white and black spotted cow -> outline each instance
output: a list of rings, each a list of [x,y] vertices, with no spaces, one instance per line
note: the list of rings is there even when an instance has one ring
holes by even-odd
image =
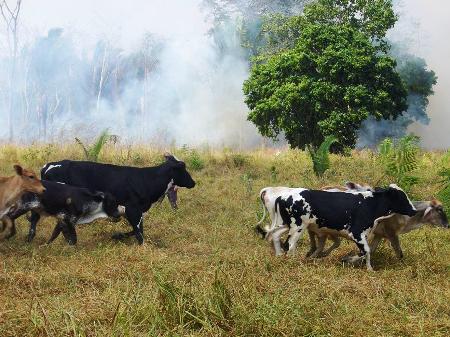
[[[273,238],[276,255],[282,254],[280,238],[283,233],[289,231],[288,239],[284,248],[289,253],[295,251],[299,239],[303,233],[311,225],[316,225],[320,228],[329,230],[354,241],[360,250],[360,256],[352,257],[351,262],[365,258],[368,270],[372,270],[370,259],[370,250],[367,238],[370,231],[379,220],[394,213],[412,216],[416,214],[416,210],[403,190],[393,184],[387,189],[379,189],[375,191],[349,193],[345,192],[332,192],[300,188],[283,190],[275,199],[273,225],[267,235]]]

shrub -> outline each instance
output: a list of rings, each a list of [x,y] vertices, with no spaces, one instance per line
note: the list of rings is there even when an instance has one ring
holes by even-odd
[[[379,159],[384,169],[385,176],[388,176],[393,179],[399,185],[408,190],[418,183],[418,177],[411,174],[418,168],[419,137],[411,134],[401,138],[396,142],[389,138],[384,139],[379,146]]]
[[[99,155],[102,149],[107,142],[110,138],[111,137],[108,131],[108,129],[105,129],[91,146],[87,147],[84,144],[79,138],[75,138],[76,143],[80,145],[82,148],[84,153],[87,160],[97,162],[98,160]]]
[[[193,150],[192,149],[189,153],[187,160],[187,161],[189,168],[195,171],[199,171],[203,169],[205,166],[204,160],[202,159],[197,151]]]
[[[314,173],[318,176],[323,176],[326,170],[328,170],[330,166],[330,162],[329,158],[330,148],[333,143],[337,142],[337,138],[333,136],[327,136],[316,151],[312,146],[308,146],[308,151],[311,157],[313,163],[313,167]]]

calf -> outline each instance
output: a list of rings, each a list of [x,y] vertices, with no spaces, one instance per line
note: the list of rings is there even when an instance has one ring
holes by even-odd
[[[52,216],[57,218],[58,222],[48,243],[52,242],[62,231],[68,244],[76,244],[77,240],[75,225],[80,224],[89,223],[99,218],[111,217],[117,220],[125,212],[124,207],[118,205],[114,197],[107,193],[99,192],[93,192],[85,188],[80,188],[54,182],[42,180],[42,183],[45,188],[45,192],[40,195],[29,193],[24,194],[13,211],[9,213],[10,218],[14,220],[28,211],[32,212],[30,219],[31,225],[28,240],[31,241],[35,234],[37,224],[42,216]]]
[[[373,238],[370,244],[370,248],[373,253],[376,249],[383,238],[389,240],[398,258],[403,258],[403,253],[400,244],[399,235],[406,233],[419,228],[428,223],[437,226],[441,226],[445,228],[449,228],[448,218],[441,204],[438,200],[433,199],[432,201],[427,201],[413,202],[413,203],[417,210],[417,214],[411,217],[405,215],[397,214],[389,218],[380,221],[373,231]]]
[[[275,201],[275,227],[267,234],[273,236],[275,251],[277,255],[281,255],[280,236],[289,230],[288,239],[284,248],[290,253],[295,251],[299,239],[305,230],[312,225],[316,225],[321,231],[328,231],[345,237],[355,242],[360,251],[359,255],[348,260],[352,262],[365,258],[367,270],[373,270],[370,261],[370,248],[367,240],[367,236],[372,228],[384,217],[389,216],[393,213],[398,213],[410,216],[416,215],[416,210],[404,192],[397,185],[391,184],[388,189],[381,189],[371,192],[348,193],[344,192],[330,192],[318,190],[312,190],[300,188],[294,189],[277,197]]]
[[[45,189],[41,182],[33,171],[24,169],[19,165],[14,165],[16,175],[9,177],[0,177],[0,220],[3,225],[3,230],[0,234],[0,240],[8,237],[13,229],[13,222],[8,216],[9,212],[14,206],[24,193],[28,192],[39,193],[43,193]]]
[[[186,169],[185,163],[180,161],[170,154],[165,154],[166,161],[162,164],[155,167],[138,168],[138,167],[121,166],[91,162],[65,160],[46,164],[41,171],[42,179],[69,184],[74,186],[107,192],[114,196],[118,203],[126,207],[125,216],[134,230],[126,233],[115,234],[112,238],[121,239],[134,235],[139,244],[143,244],[143,213],[148,211],[153,203],[157,202],[173,186],[192,188],[195,186],[195,182]]]

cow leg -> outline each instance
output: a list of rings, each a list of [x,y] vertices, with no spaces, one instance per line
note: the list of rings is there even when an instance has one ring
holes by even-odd
[[[341,240],[338,236],[332,235],[330,235],[329,238],[331,238],[333,240],[333,244],[328,249],[323,252],[320,253],[319,257],[325,257],[329,255],[332,251],[336,249],[340,246]]]
[[[54,228],[54,229],[50,238],[47,242],[47,244],[49,244],[53,242],[59,235],[63,229],[63,225],[64,226],[59,220],[58,222]]]
[[[401,259],[403,258],[403,253],[401,248],[399,239],[398,235],[394,234],[394,235],[388,237],[389,240],[398,258]]]
[[[309,230],[308,231],[308,232],[310,240],[310,250],[307,252],[306,257],[310,257],[317,249],[316,240],[316,235],[313,231]],[[320,237],[319,239],[319,245],[320,243]]]
[[[75,245],[77,242],[77,236],[74,224],[71,222],[66,222],[68,223],[64,223],[62,229],[63,234],[66,241],[69,245]]]
[[[5,239],[9,239],[13,237],[16,233],[15,221],[12,219],[8,217],[5,218],[9,219],[6,221],[10,222],[10,232],[5,237]]]
[[[121,240],[129,237],[133,235],[135,235],[136,238],[139,244],[143,244],[144,239],[143,238],[143,216],[142,212],[126,207],[126,217],[133,229],[132,231],[124,233],[117,233],[113,235],[113,239],[117,240]]]
[[[29,233],[28,234],[27,241],[30,242],[33,240],[36,234],[36,227],[41,217],[39,213],[32,211],[31,210],[31,215],[29,219],[30,223]]]
[[[383,238],[382,236],[378,235],[375,234],[373,239],[372,240],[370,244],[370,249],[371,253],[374,253],[377,249]]]
[[[296,250],[298,241],[301,237],[306,228],[304,224],[299,225],[301,226],[297,226],[291,227],[290,234],[287,241],[289,245],[288,254],[294,254],[295,250]]]
[[[322,235],[318,236],[318,246],[316,250],[308,257],[312,258],[321,257],[321,253],[322,253],[326,243],[327,237],[327,235]]]
[[[271,235],[273,242],[275,251],[275,255],[278,256],[283,254],[283,251],[281,247],[280,239],[281,235],[287,231],[288,231],[288,227],[286,226],[279,226],[281,227],[274,229],[272,235]]]
[[[1,220],[1,221],[3,225],[3,230],[0,234],[0,239],[7,239],[11,237],[12,235],[10,234],[14,231],[15,234],[15,227],[13,230],[14,225],[13,221],[7,216],[4,216]]]
[[[365,233],[362,233],[356,236],[353,232],[354,241],[358,247],[360,251],[360,254],[356,256],[348,256],[342,259],[345,261],[350,263],[354,263],[361,260],[365,258],[366,262],[366,266],[368,271],[373,271],[373,269],[371,265],[370,256],[370,249],[369,245],[367,241],[367,237]]]

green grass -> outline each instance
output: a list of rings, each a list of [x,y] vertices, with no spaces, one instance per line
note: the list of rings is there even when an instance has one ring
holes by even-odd
[[[190,153],[183,149],[173,149],[174,154],[187,161],[197,185],[193,190],[179,190],[179,211],[173,211],[167,201],[151,209],[144,218],[145,246],[137,246],[134,237],[122,243],[111,240],[113,232],[129,230],[125,222],[113,223],[102,221],[78,227],[78,246],[70,247],[60,238],[49,246],[42,246],[50,235],[55,221],[49,218],[38,225],[36,239],[30,244],[25,242],[27,223],[25,219],[18,220],[18,233],[12,240],[0,242],[0,336],[324,336],[449,336],[450,329],[450,230],[427,227],[402,236],[401,241],[406,258],[400,262],[386,243],[373,256],[374,273],[341,264],[339,258],[355,248],[353,244],[345,242],[328,258],[310,261],[304,258],[309,242],[304,237],[296,256],[277,258],[268,243],[258,238],[252,230],[261,214],[258,193],[262,187],[272,185],[301,186],[315,188],[325,185],[340,184],[348,180],[373,184],[380,180],[384,185],[383,171],[372,152],[354,152],[351,157],[331,156],[331,167],[320,179],[314,175],[310,158],[306,152],[289,150],[279,152],[266,150],[249,152],[217,151],[197,149],[193,160],[188,160]],[[83,159],[83,154],[77,146],[47,146],[22,148],[3,145],[0,149],[0,175],[11,175],[13,163],[19,162],[38,171],[45,162],[64,158]],[[162,161],[162,150],[142,147],[124,148],[108,144],[102,151],[99,161],[142,166],[154,165]],[[415,199],[428,199],[437,194],[440,153],[421,153],[418,171],[421,181],[410,190]]]

